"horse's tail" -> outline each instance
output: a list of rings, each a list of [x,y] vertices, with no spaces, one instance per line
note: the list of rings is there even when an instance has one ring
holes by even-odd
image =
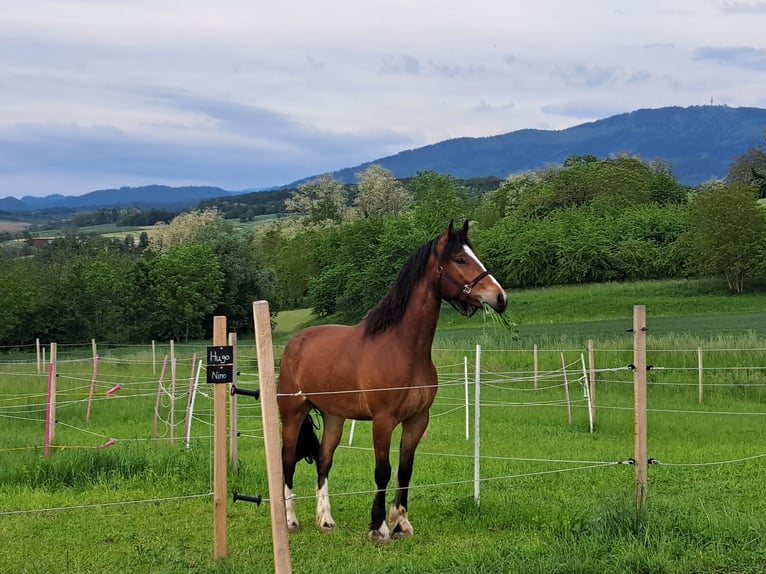
[[[316,460],[319,452],[320,442],[314,430],[319,427],[314,421],[310,413],[304,420],[299,431],[296,448],[296,458],[305,460],[310,464]]]

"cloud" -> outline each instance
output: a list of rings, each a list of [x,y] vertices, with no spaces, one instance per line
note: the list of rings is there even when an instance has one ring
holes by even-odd
[[[216,129],[222,130],[226,133],[234,133],[249,136],[253,139],[272,139],[281,148],[280,142],[286,142],[292,138],[309,139],[317,133],[313,130],[301,125],[284,114],[255,105],[247,104],[225,99],[218,99],[200,95],[187,90],[174,90],[158,87],[152,87],[137,90],[147,103],[178,111],[188,112],[210,120]]]
[[[48,182],[55,181],[53,174],[78,174],[71,183],[80,185],[89,178],[103,186],[133,185],[152,182],[176,185],[182,182],[217,185],[230,189],[286,184],[300,178],[333,171],[411,147],[414,143],[406,136],[386,130],[365,130],[358,133],[335,133],[305,125],[283,114],[256,106],[202,96],[188,91],[157,88],[144,88],[136,91],[149,105],[162,111],[168,119],[163,125],[146,124],[124,128],[103,124],[88,127],[69,123],[20,123],[0,127],[0,182],[14,183],[13,190],[36,175]],[[66,179],[62,177],[48,192],[60,192]],[[190,115],[198,119],[174,122],[175,114]],[[82,193],[92,190],[80,188],[64,191]],[[34,189],[25,187],[20,193],[34,193]]]
[[[375,0],[355,4],[336,1],[259,2],[228,0],[218,4],[200,0],[26,0],[6,3],[0,22],[0,196],[21,187],[59,191],[68,184],[76,194],[93,188],[150,183],[210,183],[231,189],[277,185],[355,165],[448,138],[486,135],[533,127],[556,129],[638,108],[706,103],[710,96],[729,105],[764,106],[763,72],[766,68],[761,15],[766,13],[766,0],[733,0],[633,3],[550,1],[527,5],[517,0],[486,0],[479,11],[464,3],[447,3],[437,11],[403,0]]]
[[[498,104],[492,104],[482,100],[479,105],[474,108],[477,112],[490,112],[490,113],[507,111],[511,110],[515,108],[515,104],[510,101]]]
[[[697,60],[707,60],[715,62],[722,65],[731,66],[758,71],[766,71],[766,50],[764,49],[745,46],[725,47],[703,46],[694,50],[693,58]]]
[[[618,78],[620,70],[617,66],[589,66],[581,64],[576,64],[566,68],[557,67],[555,70],[555,75],[562,79],[569,85],[580,87],[598,87],[607,85],[612,83]]]
[[[380,71],[385,74],[400,75],[400,74],[409,75],[419,75],[421,72],[421,65],[418,59],[411,55],[407,54],[391,55],[393,54],[387,54],[383,56],[381,64]]]
[[[766,2],[727,2],[721,8],[722,12],[730,14],[766,14]]]
[[[631,109],[626,109],[618,104],[613,104],[594,101],[596,100],[576,100],[560,102],[543,106],[542,111],[546,113],[576,118],[589,119],[598,119],[608,117],[617,114],[632,111]]]

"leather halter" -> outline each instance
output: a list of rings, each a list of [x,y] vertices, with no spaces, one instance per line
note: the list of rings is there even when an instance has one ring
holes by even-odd
[[[440,283],[443,277],[447,277],[453,284],[461,288],[461,297],[457,300],[444,297],[458,312],[467,317],[473,316],[480,307],[469,307],[467,303],[468,296],[476,285],[487,276],[490,274],[489,271],[485,270],[472,280],[467,283],[462,284],[450,275],[446,274],[443,266],[439,265],[437,269]]]

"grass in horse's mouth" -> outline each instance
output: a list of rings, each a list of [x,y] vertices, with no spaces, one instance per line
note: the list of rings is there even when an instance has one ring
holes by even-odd
[[[485,303],[483,306],[484,316],[489,318],[495,325],[503,330],[507,331],[518,337],[518,329],[516,323],[510,319],[509,315],[505,313],[499,313],[489,304]]]

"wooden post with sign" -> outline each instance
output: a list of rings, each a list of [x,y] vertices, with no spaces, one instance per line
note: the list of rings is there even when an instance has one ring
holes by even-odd
[[[226,528],[227,488],[226,441],[227,435],[226,412],[228,383],[232,382],[233,376],[233,349],[225,345],[227,341],[226,316],[214,316],[213,346],[207,348],[207,382],[214,385],[214,470],[213,474],[214,486],[214,558],[222,558],[227,556],[227,535]]]

